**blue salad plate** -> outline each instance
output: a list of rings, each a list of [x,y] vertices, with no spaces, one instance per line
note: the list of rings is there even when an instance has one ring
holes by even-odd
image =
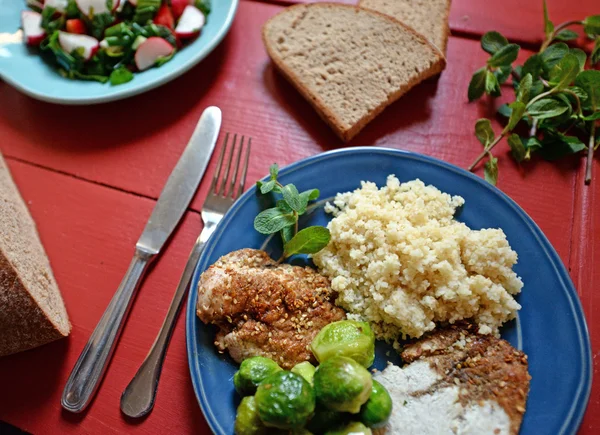
[[[575,434],[582,420],[589,397],[591,385],[591,346],[584,315],[575,289],[561,260],[541,230],[519,206],[501,191],[469,172],[433,158],[391,149],[361,147],[334,151],[310,157],[280,170],[279,177],[282,184],[294,183],[300,191],[312,188],[320,189],[321,199],[300,225],[326,225],[330,217],[323,211],[323,201],[332,199],[336,193],[350,191],[359,187],[361,180],[373,181],[379,186],[385,185],[388,174],[394,174],[403,182],[419,178],[426,184],[432,184],[448,194],[463,196],[465,203],[455,217],[473,229],[502,228],[511,246],[518,254],[519,260],[514,269],[524,282],[523,292],[516,298],[522,306],[517,318],[504,326],[501,331],[504,338],[528,355],[531,388],[520,434],[525,435],[554,434]],[[276,259],[281,251],[279,236],[268,240],[253,229],[253,218],[265,207],[253,186],[230,209],[207,244],[196,268],[188,301],[186,325],[188,358],[195,393],[208,423],[216,434],[232,435],[239,400],[231,380],[238,366],[227,355],[219,354],[213,344],[215,328],[204,324],[195,316],[199,275],[221,256],[241,248],[263,248]],[[383,369],[389,360],[398,364],[398,357],[382,343],[378,343],[375,368]]]
[[[31,49],[22,42],[20,34],[21,12],[26,9],[25,0],[0,0],[0,78],[31,97],[53,103],[73,105],[86,105],[118,100],[142,93],[166,83],[186,72],[207,56],[221,41],[227,33],[234,19],[239,0],[212,0],[211,11],[201,33],[196,39],[176,53],[173,59],[158,68],[152,68],[136,74],[133,80],[127,83],[115,86],[105,83],[67,79],[60,76],[56,70],[43,61],[36,49]]]

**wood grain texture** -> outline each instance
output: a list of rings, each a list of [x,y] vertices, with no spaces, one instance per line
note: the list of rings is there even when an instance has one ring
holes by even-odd
[[[0,420],[4,420],[34,434],[59,434],[76,433],[97,434],[138,433],[147,434],[168,431],[175,433],[210,433],[196,403],[189,375],[185,345],[184,316],[179,319],[164,367],[154,412],[144,422],[130,423],[120,414],[119,401],[122,392],[138,368],[153,342],[163,320],[192,246],[200,230],[199,216],[195,213],[188,213],[165,252],[148,275],[137,298],[105,379],[93,403],[85,414],[75,415],[60,410],[60,396],[70,371],[123,276],[133,254],[134,246],[154,205],[154,201],[82,181],[8,159],[9,166],[38,227],[74,327],[70,337],[33,350],[0,359]]]
[[[542,0],[505,0],[498,2],[475,0],[452,0],[449,21],[450,30],[458,35],[470,35],[474,37],[478,37],[489,31],[494,30],[500,32],[510,40],[532,44],[541,42],[544,36],[543,11]],[[550,19],[557,25],[567,21],[584,19],[588,15],[600,14],[600,9],[597,0],[579,0],[570,2],[563,0],[547,0]],[[324,2],[333,0],[255,0],[271,2],[275,4],[286,5],[301,3]],[[357,4],[357,0],[340,0],[336,2],[350,4]],[[574,26],[573,30],[581,30],[581,26]]]

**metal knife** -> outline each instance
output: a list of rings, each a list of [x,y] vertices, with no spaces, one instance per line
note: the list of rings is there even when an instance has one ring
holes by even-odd
[[[208,108],[203,112],[194,132],[179,161],[171,174],[137,243],[133,259],[120,285],[82,352],[66,384],[61,401],[63,408],[76,413],[84,410],[93,396],[103,376],[135,294],[140,282],[152,259],[157,255],[179,222],[191,201],[207,167],[215,146],[220,129],[222,116],[219,108],[213,106]]]

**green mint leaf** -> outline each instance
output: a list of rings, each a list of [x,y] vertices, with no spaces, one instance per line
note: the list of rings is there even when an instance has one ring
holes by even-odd
[[[597,37],[595,41],[594,46],[592,52],[590,56],[590,61],[593,66],[599,62],[600,62],[600,37]]]
[[[522,118],[524,113],[526,109],[526,105],[522,102],[516,101],[509,105],[511,112],[508,124],[507,125],[507,131],[512,131],[516,126]]]
[[[483,35],[481,39],[481,46],[483,50],[492,55],[508,44],[508,40],[502,35],[498,32],[494,31],[490,31]]]
[[[484,148],[488,146],[494,139],[495,135],[493,130],[489,119],[484,118],[478,120],[475,125],[475,135],[480,142],[484,147]]]
[[[485,92],[489,95],[496,97],[500,96],[501,92],[498,80],[494,73],[488,70],[486,73]]]
[[[303,213],[306,209],[307,203],[308,202],[305,198],[301,198],[299,193],[296,187],[292,184],[288,184],[282,188],[282,194],[284,199],[292,210]]]
[[[581,88],[577,86],[573,86],[568,88],[568,90],[569,90],[577,95],[580,101],[581,102],[585,101],[588,97],[587,93]]]
[[[550,161],[556,160],[568,155],[582,151],[586,148],[585,144],[580,141],[577,137],[564,135],[560,133],[548,131],[544,136],[544,138],[541,143],[543,145],[539,151],[543,158]]]
[[[584,23],[584,32],[591,38],[595,37],[600,35],[600,15],[595,15],[593,16],[589,16],[585,18]]]
[[[575,55],[577,58],[579,62],[580,70],[581,72],[584,68],[587,60],[587,57],[586,53],[582,50],[578,48],[571,48],[570,50],[570,54]]]
[[[284,256],[287,257],[297,254],[313,254],[318,252],[325,247],[329,243],[331,236],[329,231],[327,228],[320,226],[311,226],[300,231],[288,242],[284,245]]]
[[[499,84],[503,84],[509,78],[512,71],[512,67],[510,66],[502,66],[497,69],[494,73]]]
[[[277,163],[274,163],[270,166],[269,171],[271,179],[272,180],[276,180],[276,177],[277,179],[279,169]]]
[[[569,29],[567,29],[560,31],[555,37],[555,39],[562,41],[567,41],[576,40],[579,36],[577,33]]]
[[[522,141],[523,142],[526,148],[528,153],[533,152],[542,148],[542,144],[540,142],[536,137],[529,137]]]
[[[566,56],[569,52],[569,48],[567,44],[561,42],[554,44],[550,45],[545,51],[541,53],[541,57],[543,69],[546,72],[550,71],[555,65],[559,63],[562,58]],[[535,78],[535,76],[531,75]]]
[[[556,89],[563,89],[569,86],[574,81],[580,70],[580,65],[577,57],[573,54],[568,54],[559,61],[549,72],[549,83]]]
[[[522,162],[526,157],[526,149],[520,137],[516,134],[513,134],[508,137],[508,143],[510,147],[513,156],[518,163]]]
[[[468,97],[469,103],[473,101],[480,98],[485,92],[486,75],[486,68],[484,67],[476,71],[473,75],[469,84],[468,91]]]
[[[544,26],[544,30],[546,38],[550,37],[552,34],[554,30],[554,25],[549,19],[547,7],[546,0],[544,0],[543,3]]]
[[[526,104],[529,102],[529,97],[533,81],[531,74],[528,73],[523,77],[519,83],[518,88],[516,99],[519,102]]]
[[[590,115],[586,116],[582,118],[585,121],[594,121],[600,119],[600,111],[596,111],[598,112],[595,112]]]
[[[538,79],[542,73],[543,69],[544,61],[540,54],[534,54],[527,59],[524,64],[521,73],[522,78],[529,73],[534,81]]]
[[[259,187],[260,191],[262,194],[266,194],[272,191],[276,185],[276,184],[275,180],[270,180],[266,182],[262,182],[260,186]]]
[[[539,120],[558,116],[567,111],[570,108],[562,102],[555,99],[549,98],[544,98],[534,102],[527,107],[527,111],[530,115]]]
[[[496,186],[498,178],[498,173],[497,158],[492,157],[484,164],[484,176],[486,181],[492,185]]]
[[[291,225],[295,225],[296,217],[292,214],[285,214],[280,208],[276,207],[274,208],[270,208],[263,211],[257,215],[254,221],[254,226],[255,230],[262,234],[272,234],[278,232],[284,228]]]
[[[502,116],[509,118],[512,111],[508,104],[502,104],[497,110],[498,114],[499,114]]]
[[[491,67],[510,66],[517,58],[520,47],[516,44],[508,44],[500,49],[495,53],[488,59],[487,64]]]
[[[300,196],[303,202],[305,201],[307,203],[314,200],[318,199],[320,192],[318,189],[309,189],[311,190],[304,191],[300,193]]]
[[[596,112],[600,107],[600,71],[596,70],[586,70],[579,73],[575,80],[575,86],[582,88],[588,97],[582,104],[584,108]]]
[[[540,94],[544,91],[544,85],[541,80],[542,79],[538,79],[533,82],[530,92],[529,98],[530,100]]]
[[[285,200],[278,200],[276,203],[276,207],[280,209],[283,212],[287,214],[292,214],[293,212],[293,210],[288,204]]]
[[[114,70],[111,74],[109,78],[111,85],[117,85],[126,83],[130,81],[134,78],[133,73],[126,68],[124,65]]]
[[[280,232],[283,242],[284,246],[287,243],[294,237],[295,225],[289,225],[291,226],[284,227]]]

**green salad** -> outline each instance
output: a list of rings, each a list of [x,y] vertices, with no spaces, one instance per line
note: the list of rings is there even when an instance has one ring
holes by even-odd
[[[90,80],[118,85],[132,80],[136,72],[160,66],[169,61],[185,44],[198,36],[210,11],[210,0],[26,0],[30,10],[24,10],[21,15],[21,24],[26,45],[38,48],[41,56],[58,70],[62,76],[73,79]]]

